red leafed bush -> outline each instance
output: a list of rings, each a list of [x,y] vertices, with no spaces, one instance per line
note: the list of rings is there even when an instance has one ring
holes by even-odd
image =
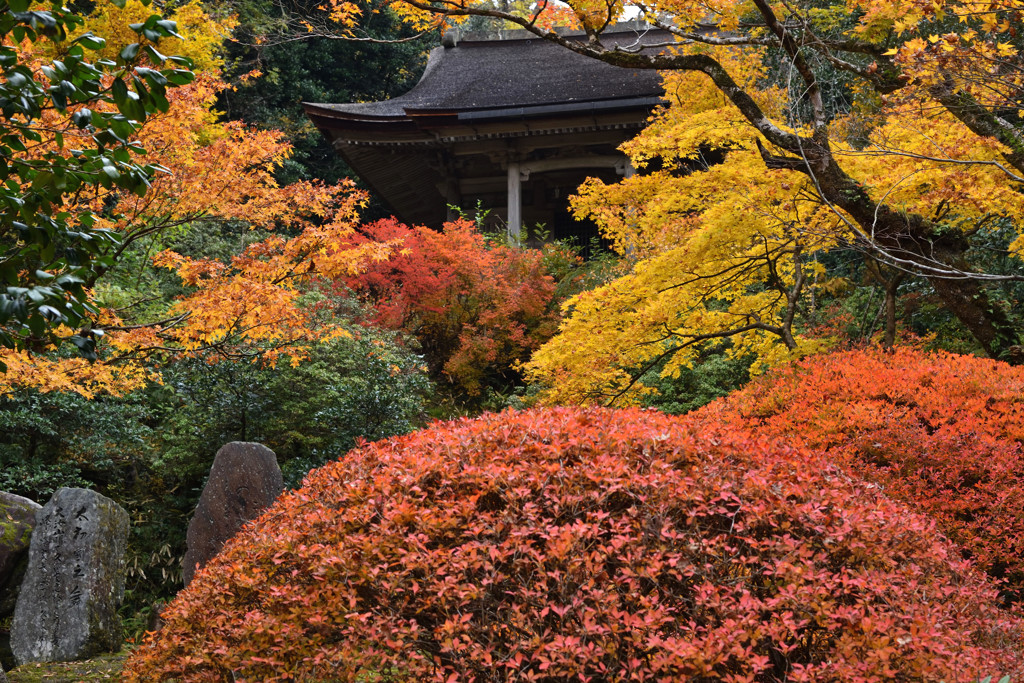
[[[392,219],[375,222],[364,229],[365,236],[376,241],[403,240],[403,252],[388,260],[371,265],[368,271],[348,279],[347,285],[370,302],[376,310],[375,322],[390,329],[406,331],[417,340],[434,379],[446,378],[466,393],[477,396],[485,386],[506,385],[516,374],[513,368],[557,331],[558,315],[552,304],[555,291],[555,281],[546,272],[542,252],[489,244],[470,221],[448,222],[441,233],[424,227],[409,228]]]
[[[891,352],[864,350],[813,357],[754,382],[744,389],[685,418],[693,424],[725,424],[827,451],[833,462],[882,486],[886,492],[935,517],[943,531],[961,547],[964,553],[995,576],[1008,579],[1009,597],[1019,598],[1024,581],[1024,368],[975,357],[901,349]]]
[[[434,426],[418,433],[360,447],[315,473],[236,537],[165,610],[166,626],[151,636],[125,666],[126,681],[571,681],[670,680],[685,681],[974,681],[981,675],[1022,673],[1020,620],[995,606],[996,591],[935,530],[932,522],[871,489],[856,484],[812,454],[724,432],[696,436],[674,419],[644,410],[552,409],[489,416]]]

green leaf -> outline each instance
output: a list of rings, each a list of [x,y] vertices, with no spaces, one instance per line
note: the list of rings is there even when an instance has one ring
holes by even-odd
[[[60,111],[65,111],[67,107],[67,101],[65,95],[56,88],[51,94],[51,99],[55,107]]]
[[[31,315],[26,322],[32,334],[37,337],[41,337],[45,331],[46,327],[46,323],[45,319],[38,315]]]
[[[138,55],[141,45],[138,43],[133,43],[124,47],[120,52],[119,57],[126,62],[134,60]]]
[[[190,83],[194,80],[194,75],[191,71],[175,69],[164,73],[168,81],[174,85],[180,86]],[[169,60],[174,61],[175,57],[170,57]]]
[[[145,108],[140,100],[139,95],[134,92],[129,92],[127,98],[123,103],[119,104],[119,109],[125,116],[134,121],[141,122],[145,120],[147,116]]]
[[[161,32],[167,37],[172,37],[180,39],[184,39],[177,31],[177,25],[175,21],[171,20],[162,20],[156,22],[156,25]]]
[[[178,64],[182,66],[187,70],[194,68],[194,62],[189,58],[184,56],[178,55],[168,56],[168,61]]]
[[[84,128],[92,123],[92,111],[86,107],[72,114],[72,122],[79,128]]]
[[[78,38],[76,42],[91,50],[99,50],[106,46],[106,42],[104,39],[89,32],[87,32]]]
[[[129,91],[126,84],[120,79],[115,79],[111,85],[111,94],[114,100],[115,104],[121,105],[127,100]]]
[[[146,45],[144,49],[152,63],[156,65],[164,64],[162,63],[167,60],[167,57],[161,53],[152,45]],[[145,74],[148,78],[149,74]]]
[[[150,94],[150,98],[153,105],[158,111],[164,112],[168,111],[170,107],[169,102],[164,95],[163,88],[158,89],[160,90],[153,89]]]
[[[38,189],[43,187],[50,183],[53,178],[53,174],[48,171],[39,171],[36,175],[32,183],[32,189]]]

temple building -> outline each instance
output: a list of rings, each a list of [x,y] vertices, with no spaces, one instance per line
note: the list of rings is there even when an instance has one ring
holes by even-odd
[[[432,50],[422,79],[406,94],[383,102],[331,104],[304,103],[306,113],[363,181],[406,223],[438,227],[453,216],[453,207],[471,211],[480,206],[519,239],[524,226],[544,225],[550,237],[587,236],[587,229],[576,224],[567,211],[567,198],[589,176],[611,182],[633,172],[626,158],[616,147],[636,135],[663,97],[662,83],[656,71],[622,69],[571,52],[522,30],[484,35],[447,33],[442,46]],[[643,28],[624,26],[602,36],[603,42],[635,47],[671,41],[665,33]]]

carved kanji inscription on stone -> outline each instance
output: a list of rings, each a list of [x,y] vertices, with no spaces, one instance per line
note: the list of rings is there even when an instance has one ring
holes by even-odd
[[[124,594],[124,568],[129,522],[128,514],[113,501],[93,491],[83,489],[61,488],[39,512],[31,540],[28,565],[15,611],[11,631],[11,647],[17,662],[70,661],[88,658],[101,652],[118,650],[122,643],[121,623],[116,613]]]

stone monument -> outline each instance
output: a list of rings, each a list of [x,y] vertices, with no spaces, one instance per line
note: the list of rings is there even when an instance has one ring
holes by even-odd
[[[118,504],[94,491],[76,488],[61,488],[36,515],[37,524],[31,538],[28,565],[15,610],[11,633],[11,646],[18,665],[29,662],[72,661],[89,658],[101,652],[117,652],[122,644],[121,623],[116,613],[124,596],[125,553],[129,529],[129,516]]]
[[[231,442],[222,447],[215,456],[207,484],[204,488],[187,532],[187,550],[183,562],[183,576],[186,587],[191,581],[197,567],[201,567],[218,554],[226,541],[237,533],[247,521],[254,519],[273,503],[283,490],[282,474],[273,451],[259,443]]]

